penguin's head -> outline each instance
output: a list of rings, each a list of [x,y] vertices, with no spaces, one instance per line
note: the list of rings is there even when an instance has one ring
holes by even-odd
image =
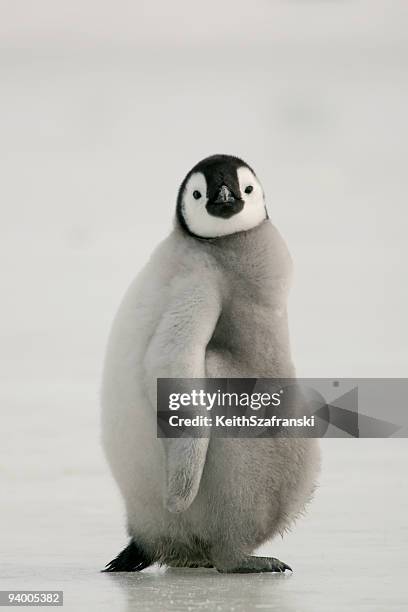
[[[214,155],[201,161],[192,168],[183,181],[179,191],[177,203],[177,218],[183,229],[192,235],[201,238],[215,238],[248,230],[258,225],[267,218],[263,189],[254,172],[244,161],[236,157],[227,155]]]

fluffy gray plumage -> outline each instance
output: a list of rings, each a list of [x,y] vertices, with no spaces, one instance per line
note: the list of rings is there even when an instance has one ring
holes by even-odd
[[[144,566],[155,561],[179,566],[212,565],[221,571],[272,571],[277,569],[273,562],[254,560],[250,553],[269,538],[285,531],[303,510],[313,491],[319,462],[316,440],[293,438],[255,439],[212,439],[164,440],[156,438],[156,377],[293,377],[294,373],[289,346],[286,303],[291,271],[291,261],[282,237],[265,215],[253,228],[204,240],[190,234],[178,223],[168,238],[161,243],[126,295],[115,320],[109,342],[103,380],[103,443],[113,473],[125,501],[129,533],[145,560]],[[221,219],[225,229],[230,219]]]

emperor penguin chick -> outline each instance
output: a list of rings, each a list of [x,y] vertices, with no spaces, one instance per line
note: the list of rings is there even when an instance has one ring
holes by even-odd
[[[252,169],[241,159],[225,155],[215,155],[201,161],[188,173],[179,190],[174,230],[158,247],[125,296],[112,327],[104,368],[102,396],[103,445],[113,474],[124,498],[130,543],[107,567],[105,571],[138,571],[156,562],[181,567],[213,567],[222,572],[281,572],[291,568],[276,558],[252,556],[253,551],[271,537],[286,530],[303,510],[314,489],[319,463],[317,440],[287,437],[235,439],[228,438],[158,439],[156,431],[156,378],[203,378],[207,377],[290,378],[294,376],[289,344],[286,303],[292,264],[285,243],[268,218],[262,187]]]

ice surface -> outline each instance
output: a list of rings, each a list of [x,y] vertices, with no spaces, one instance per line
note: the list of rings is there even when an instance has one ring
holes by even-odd
[[[188,2],[100,3],[74,0],[65,6],[48,0],[32,3],[6,3],[6,18],[0,20],[1,53],[0,140],[0,255],[1,301],[0,580],[2,589],[64,589],[66,610],[237,610],[399,612],[407,609],[407,446],[405,440],[325,440],[322,477],[314,502],[293,532],[262,549],[293,566],[293,576],[222,576],[211,570],[150,570],[138,575],[108,575],[98,572],[126,543],[123,508],[100,451],[98,393],[102,358],[109,325],[126,286],[171,224],[178,184],[189,167],[206,154],[228,152],[243,156],[256,168],[267,193],[270,215],[288,241],[297,271],[289,308],[295,360],[299,376],[406,376],[408,290],[406,280],[407,241],[406,162],[408,157],[407,96],[407,7],[405,1],[315,2],[203,2],[198,17]]]
[[[105,574],[98,572],[126,543],[123,512],[116,489],[109,477],[96,440],[97,417],[86,387],[81,387],[73,398],[72,389],[54,389],[54,401],[59,404],[58,415],[52,402],[33,411],[30,419],[23,424],[17,410],[13,414],[12,429],[22,428],[20,436],[8,436],[1,448],[2,483],[0,589],[63,589],[66,610],[170,611],[213,610],[225,611],[274,610],[283,612],[354,611],[403,611],[406,604],[405,576],[408,570],[407,486],[406,467],[408,459],[406,440],[324,440],[323,471],[319,488],[306,515],[291,533],[264,546],[260,552],[281,558],[293,567],[294,575],[220,575],[214,570],[188,570],[151,568],[139,574]],[[32,401],[33,394],[21,400],[21,405]],[[64,406],[59,398],[65,396],[69,400]]]

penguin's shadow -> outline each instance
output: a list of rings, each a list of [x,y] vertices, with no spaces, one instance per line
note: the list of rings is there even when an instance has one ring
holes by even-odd
[[[291,574],[268,573],[258,574],[221,574],[212,569],[192,569],[154,568],[138,573],[109,573],[105,574],[125,595],[125,606],[122,612],[132,612],[139,609],[145,612],[161,611],[208,610],[234,610],[234,612],[247,611],[257,607],[282,612],[296,612],[296,607],[290,602],[291,592],[289,585]]]

